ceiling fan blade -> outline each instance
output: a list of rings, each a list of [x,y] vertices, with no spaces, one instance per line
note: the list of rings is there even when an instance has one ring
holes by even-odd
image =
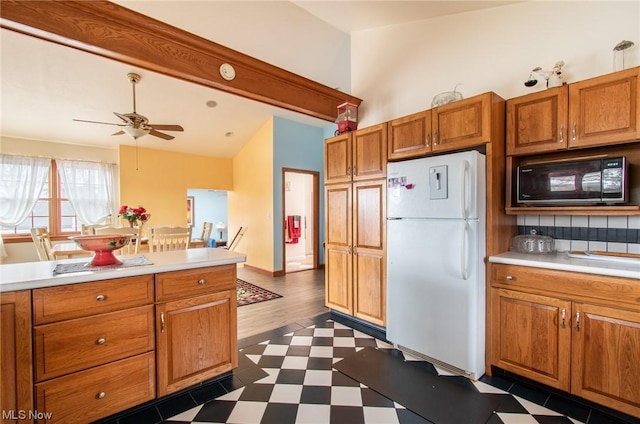
[[[121,130],[115,133],[111,134],[113,136],[122,135],[126,133],[122,130]]]
[[[115,112],[113,112],[113,113],[127,124],[131,124],[132,122],[132,121],[129,117],[119,113]]]
[[[166,140],[171,140],[175,138],[175,137],[170,135],[159,132],[154,129],[151,129],[149,133],[150,134],[157,137],[162,138]]]
[[[114,123],[95,121],[84,120],[76,119],[71,119],[74,121],[80,122],[93,123],[109,125],[123,126],[127,126],[124,124]]]
[[[179,125],[164,125],[150,124],[146,124],[156,130],[173,131],[184,131],[183,127]]]

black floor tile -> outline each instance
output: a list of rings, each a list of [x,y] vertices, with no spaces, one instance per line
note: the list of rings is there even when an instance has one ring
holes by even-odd
[[[284,404],[272,403],[267,405],[266,409],[262,418],[261,424],[294,424],[296,420],[298,405],[296,404]]]
[[[360,383],[357,381],[338,371],[332,371],[332,386],[360,387]]]
[[[257,364],[260,368],[280,368],[282,365],[284,361],[285,356],[262,356],[259,360]]]
[[[210,384],[204,384],[193,389],[189,392],[197,404],[202,404],[206,402],[214,399],[227,393],[224,387],[218,382],[215,382]]]
[[[586,423],[590,413],[590,409],[578,403],[553,395],[551,395],[544,406],[549,409],[553,410],[585,423]]]
[[[194,407],[198,405],[188,392],[180,395],[172,397],[157,404],[157,408],[160,414],[163,419],[167,419],[171,417]]]
[[[407,409],[399,409],[396,411],[400,424],[435,424],[430,421],[418,415]]]
[[[333,362],[332,358],[324,358],[310,357],[307,364],[307,369],[316,370],[331,370],[333,366]]]
[[[302,404],[330,404],[331,398],[331,387],[325,386],[304,386],[302,390],[300,402]]]
[[[241,394],[239,398],[240,401],[249,401],[268,402],[270,397],[273,390],[273,384],[253,384],[245,387]]]
[[[496,412],[511,413],[527,413],[527,409],[511,395],[506,393],[504,394],[485,394],[485,396],[491,396],[499,403],[495,409]]]
[[[514,395],[518,396],[522,398],[530,401],[539,405],[544,405],[549,397],[549,393],[542,390],[525,385],[516,383],[510,388],[509,392]]]
[[[330,423],[333,424],[364,424],[364,418],[363,409],[358,407],[338,406],[331,406],[330,411]]]
[[[480,378],[480,381],[508,392],[513,385],[513,381],[500,375],[494,374],[491,376],[485,375]]]
[[[287,351],[287,356],[309,356],[311,348],[311,346],[290,346]]]
[[[232,375],[232,376],[222,379],[219,382],[227,392],[230,392],[245,386],[244,382],[238,378]]]
[[[156,407],[154,405],[149,407],[141,410],[129,415],[123,417],[118,420],[120,424],[150,424],[159,423],[162,419]]]
[[[376,407],[393,407],[395,402],[381,395],[372,389],[367,388],[361,390],[362,396],[363,406]]]
[[[204,422],[225,423],[232,412],[236,404],[236,401],[225,401],[215,400],[205,404],[194,418],[194,422]]]
[[[295,384],[302,385],[305,377],[305,370],[301,370],[281,369],[278,374],[276,380],[276,384]]]
[[[640,418],[633,417],[624,415],[619,413],[613,412],[613,414],[594,410],[592,410],[591,415],[589,419],[588,424],[640,424]]]

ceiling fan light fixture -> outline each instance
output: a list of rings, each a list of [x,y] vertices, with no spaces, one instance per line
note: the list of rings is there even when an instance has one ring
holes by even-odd
[[[150,130],[150,129],[139,128],[131,127],[126,127],[122,129],[125,132],[135,140],[145,135],[149,134]]]

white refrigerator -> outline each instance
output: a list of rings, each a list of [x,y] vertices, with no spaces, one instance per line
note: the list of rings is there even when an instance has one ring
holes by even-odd
[[[452,154],[388,163],[387,175],[387,339],[400,349],[424,358],[441,367],[475,380],[484,375],[485,325],[485,170],[485,156],[476,151],[466,151]]]

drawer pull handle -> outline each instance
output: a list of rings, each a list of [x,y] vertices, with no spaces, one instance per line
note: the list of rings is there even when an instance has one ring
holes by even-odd
[[[573,123],[572,134],[572,140],[575,141],[577,137],[576,122]]]
[[[105,392],[99,392],[96,396],[97,399],[101,399],[105,398],[106,394]]]
[[[576,312],[576,331],[579,332],[580,330],[580,311]]]
[[[562,324],[562,328],[566,328],[566,309],[564,308],[562,308],[561,312]]]
[[[101,338],[96,341],[96,342],[98,345],[102,345],[106,343],[106,339],[105,338]]]
[[[165,327],[165,319],[163,311],[160,315],[161,323],[161,333],[164,333]]]
[[[510,275],[508,275],[504,278],[509,281],[510,281],[514,280],[514,277]]]
[[[199,281],[198,279],[198,284],[200,285],[204,285],[206,282],[206,280],[204,279],[200,279]]]
[[[105,296],[101,294],[97,296],[96,295],[96,300],[99,301],[103,301],[105,300]]]
[[[562,124],[560,125],[559,136],[559,142],[562,143],[564,142],[564,135],[563,137],[564,129],[564,125]]]

